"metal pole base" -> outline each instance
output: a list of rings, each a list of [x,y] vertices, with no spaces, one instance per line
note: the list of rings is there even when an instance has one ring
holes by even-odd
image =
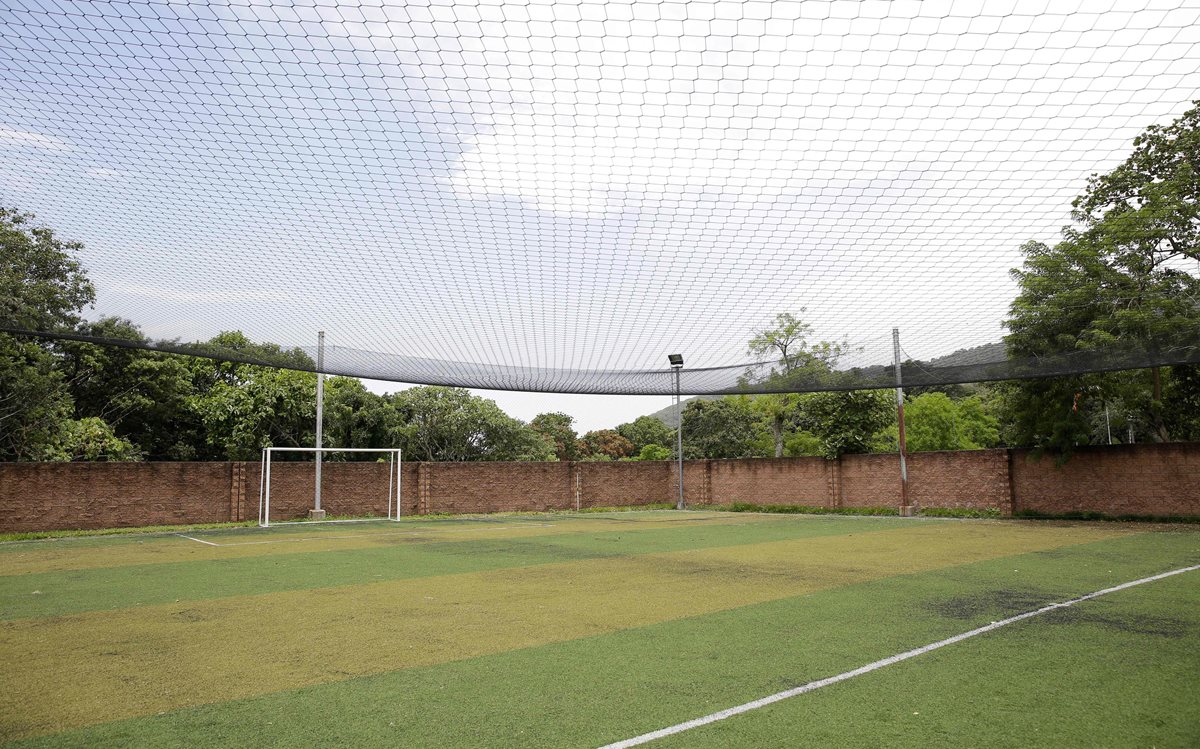
[[[912,517],[916,516],[919,510],[916,505],[904,505],[900,507],[900,517]]]
[[[308,512],[308,519],[313,520],[324,520],[326,516],[326,511],[322,509],[310,509]]]

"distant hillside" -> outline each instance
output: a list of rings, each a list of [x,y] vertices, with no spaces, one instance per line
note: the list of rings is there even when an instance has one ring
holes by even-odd
[[[674,430],[677,426],[674,404],[649,415],[658,419]],[[711,401],[720,399],[723,395],[702,395],[689,398],[684,398],[682,402],[683,406],[693,400]]]
[[[958,350],[948,355],[929,360],[925,366],[940,367],[951,367],[1002,362],[1007,360],[1006,346],[1002,341],[978,346],[971,348]]]

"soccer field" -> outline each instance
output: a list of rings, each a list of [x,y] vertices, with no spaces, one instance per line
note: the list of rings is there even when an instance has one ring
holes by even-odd
[[[0,739],[15,746],[357,746],[599,747],[671,729],[648,746],[1200,746],[1200,569],[1200,533],[1195,526],[779,515],[658,511],[428,519],[0,543]],[[1102,591],[1101,595],[1010,622],[1008,618]],[[761,706],[755,700],[802,691]]]

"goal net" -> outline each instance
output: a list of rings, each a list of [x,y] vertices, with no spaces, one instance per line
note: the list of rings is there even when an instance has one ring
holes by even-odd
[[[273,523],[294,522],[316,523],[351,522],[386,519],[399,521],[401,513],[402,481],[402,452],[398,449],[267,447],[262,452],[260,479],[259,526],[268,527]],[[328,456],[362,458],[364,453],[378,453],[377,460],[328,460]],[[323,458],[319,463],[316,459],[319,454]]]

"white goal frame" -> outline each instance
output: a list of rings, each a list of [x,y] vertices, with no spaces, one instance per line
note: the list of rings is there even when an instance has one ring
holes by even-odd
[[[390,454],[389,475],[387,499],[387,520],[397,521],[401,519],[402,478],[402,451],[398,449],[287,447],[267,447],[262,450],[260,477],[260,496],[258,521],[260,527],[270,527],[269,514],[270,507],[272,454],[278,452],[336,453],[344,452],[357,453],[379,453]],[[342,520],[319,520],[297,521],[307,523],[339,523],[368,522],[379,518],[363,518]]]

